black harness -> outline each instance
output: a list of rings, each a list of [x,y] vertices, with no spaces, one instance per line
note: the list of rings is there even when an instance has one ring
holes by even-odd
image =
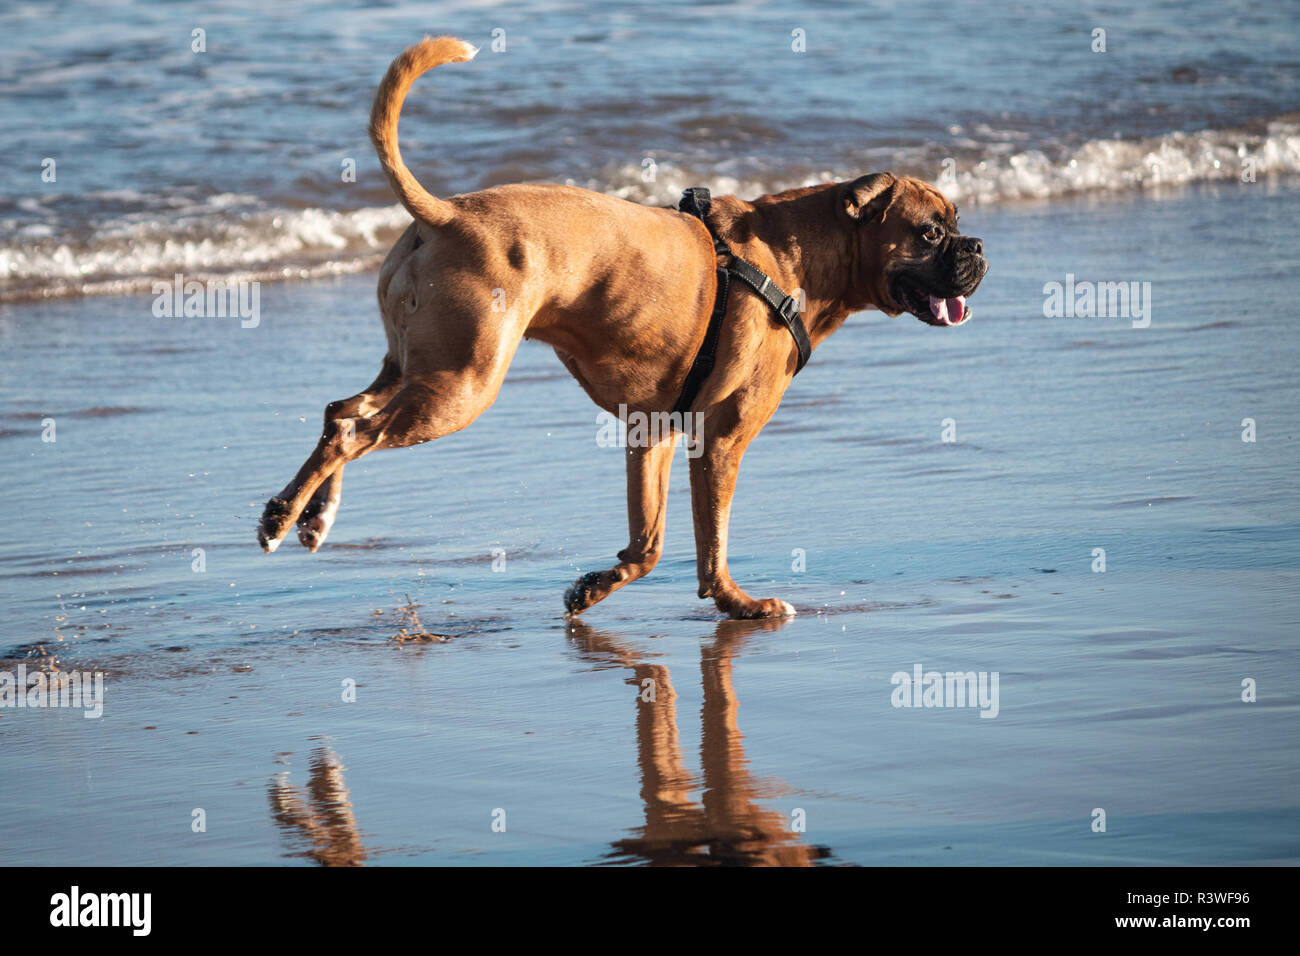
[[[673,410],[683,414],[688,411],[714,366],[719,336],[727,308],[730,281],[733,276],[748,286],[764,300],[793,338],[798,352],[796,375],[809,360],[812,347],[795,297],[785,293],[764,273],[751,263],[733,253],[728,246],[716,233],[707,218],[711,207],[711,192],[705,187],[693,187],[685,191],[677,209],[700,219],[708,230],[721,263],[717,269],[717,291],[705,338],[686,377],[681,394]]]

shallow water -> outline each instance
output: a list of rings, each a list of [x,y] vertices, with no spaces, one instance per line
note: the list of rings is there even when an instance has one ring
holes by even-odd
[[[817,353],[745,460],[732,517],[731,570],[749,593],[791,600],[799,616],[770,625],[727,624],[697,598],[685,468],[679,459],[670,492],[667,554],[655,571],[568,625],[560,615],[562,589],[581,572],[608,566],[626,541],[622,453],[596,445],[597,411],[546,348],[525,344],[495,405],[467,430],[431,445],[373,455],[347,467],[342,512],[327,544],[312,556],[290,541],[269,558],[254,543],[255,518],[313,446],[323,405],[369,382],[384,348],[369,276],[263,286],[261,321],[154,318],[147,295],[30,304],[0,309],[0,494],[8,518],[0,545],[1,659],[108,670],[102,718],[67,710],[0,710],[0,832],[54,819],[35,841],[0,842],[0,862],[155,863],[398,862],[1255,863],[1299,860],[1295,592],[1300,577],[1294,442],[1298,192],[1283,183],[1203,185],[1158,198],[1075,199],[980,208],[962,221],[985,241],[992,264],[968,325],[945,330],[871,313],[855,316]],[[1043,284],[1066,277],[1151,282],[1153,320],[1044,318]],[[891,674],[924,669],[999,673],[999,711],[893,708]],[[423,626],[448,641],[396,644],[409,594]],[[1107,810],[1107,833],[1090,831],[1094,807]],[[1258,682],[1258,702],[1240,701],[1244,678]],[[206,810],[207,833],[191,832],[193,809]],[[1242,419],[1256,421],[1257,442],[1242,442]],[[41,442],[43,419],[55,419],[57,441]],[[1106,572],[1093,572],[1094,548],[1105,548]],[[649,679],[658,703],[639,702]]]

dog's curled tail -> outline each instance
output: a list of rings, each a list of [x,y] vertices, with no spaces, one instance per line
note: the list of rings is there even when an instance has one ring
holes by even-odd
[[[414,177],[403,162],[398,144],[398,119],[408,90],[419,76],[436,66],[451,62],[464,62],[474,58],[478,49],[452,36],[427,37],[407,49],[393,61],[379,87],[371,111],[369,134],[387,178],[404,207],[417,219],[434,226],[446,224],[455,216],[454,205],[430,194]]]

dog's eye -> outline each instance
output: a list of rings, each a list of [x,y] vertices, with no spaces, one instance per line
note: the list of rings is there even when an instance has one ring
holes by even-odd
[[[942,236],[942,230],[936,225],[930,224],[923,227],[922,232],[922,238],[928,243],[933,244],[938,242]]]

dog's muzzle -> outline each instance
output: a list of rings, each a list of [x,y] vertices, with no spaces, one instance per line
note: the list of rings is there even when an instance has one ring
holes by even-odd
[[[973,294],[988,271],[988,263],[983,253],[982,241],[973,237],[958,237],[953,241],[951,268],[944,270],[947,274],[942,280],[930,281],[925,277],[905,273],[897,277],[892,285],[891,295],[902,308],[928,324],[948,327],[961,324],[969,320],[973,313],[967,302],[967,297]]]

